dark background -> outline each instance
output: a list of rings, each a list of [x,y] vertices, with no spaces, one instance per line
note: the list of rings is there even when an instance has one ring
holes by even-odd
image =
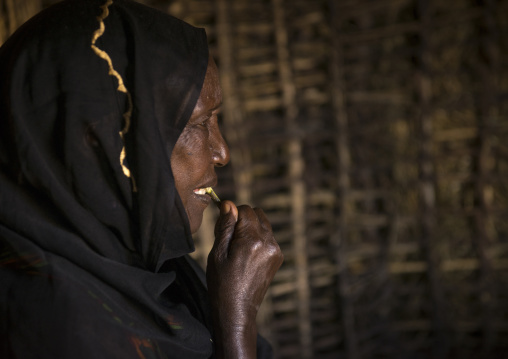
[[[149,4],[207,30],[211,47],[220,69],[224,96],[222,128],[231,149],[232,164],[221,170],[218,196],[262,207],[267,212],[286,260],[276,277],[259,315],[259,330],[273,342],[277,358],[336,358],[359,359],[382,358],[476,358],[508,359],[508,0],[374,0],[145,0]],[[0,0],[0,42],[18,26],[52,0]],[[196,258],[204,265],[211,244],[216,208],[210,208],[197,238]]]

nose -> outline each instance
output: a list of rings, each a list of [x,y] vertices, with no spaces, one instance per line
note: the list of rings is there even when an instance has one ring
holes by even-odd
[[[223,137],[219,127],[216,122],[214,128],[211,134],[211,139],[212,161],[215,167],[222,167],[229,163],[230,159],[230,153],[229,148]]]

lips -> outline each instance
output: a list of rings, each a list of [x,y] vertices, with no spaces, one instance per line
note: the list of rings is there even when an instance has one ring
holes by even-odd
[[[204,181],[201,185],[193,190],[194,194],[201,195],[206,195],[207,193],[207,189],[211,187],[213,187],[217,185],[217,177],[215,176],[211,177],[209,177],[208,180]]]

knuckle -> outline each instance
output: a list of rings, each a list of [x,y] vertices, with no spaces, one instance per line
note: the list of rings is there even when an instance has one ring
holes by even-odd
[[[270,253],[272,257],[279,257],[282,253],[279,246],[277,244],[273,245],[273,244],[269,246],[269,253]]]
[[[250,251],[255,252],[263,250],[263,243],[258,237],[254,238],[250,241],[249,242],[249,247]]]
[[[284,256],[280,247],[276,241],[274,241],[270,243],[270,252],[271,258],[275,261],[282,263]]]

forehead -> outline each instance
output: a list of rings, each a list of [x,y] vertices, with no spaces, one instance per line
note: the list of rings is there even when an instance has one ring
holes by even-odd
[[[210,102],[210,105],[218,106],[222,101],[222,93],[220,85],[218,69],[212,57],[209,57],[209,60],[206,75],[204,81],[202,90],[200,96],[200,101]]]

